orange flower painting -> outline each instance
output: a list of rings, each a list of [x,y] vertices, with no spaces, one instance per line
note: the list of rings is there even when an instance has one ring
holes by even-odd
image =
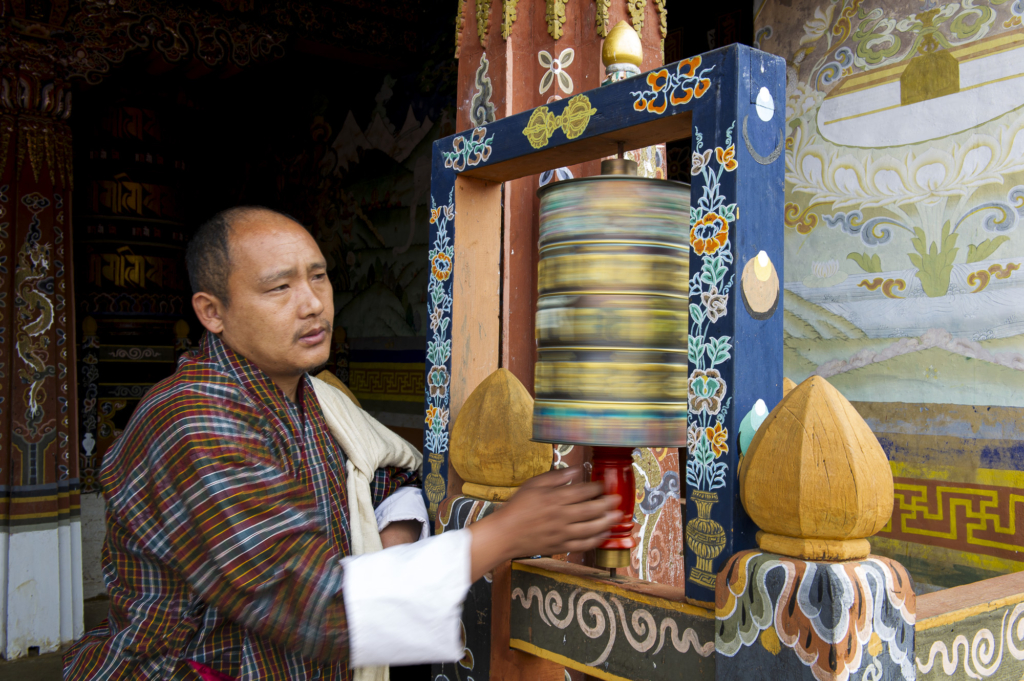
[[[693,226],[690,233],[690,244],[696,254],[701,255],[710,255],[715,253],[728,242],[729,226],[727,221],[715,212],[709,212]]]

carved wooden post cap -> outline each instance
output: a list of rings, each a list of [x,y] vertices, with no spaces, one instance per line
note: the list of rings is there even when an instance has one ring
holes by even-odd
[[[533,399],[523,385],[511,372],[503,368],[495,371],[477,386],[463,405],[451,431],[450,462],[464,481],[463,493],[468,496],[495,501],[506,501],[517,487],[530,478],[550,470],[553,456],[552,446],[531,441],[532,429]]]
[[[891,517],[894,491],[892,476],[886,456],[864,420],[841,394],[823,378],[814,375],[789,392],[764,421],[753,440],[740,473],[741,500],[748,514],[761,529],[757,543],[764,551],[811,560],[840,561],[865,558],[871,552],[867,538],[881,530]]]
[[[796,386],[795,382],[787,377],[783,377],[783,395],[784,397],[790,393]]]

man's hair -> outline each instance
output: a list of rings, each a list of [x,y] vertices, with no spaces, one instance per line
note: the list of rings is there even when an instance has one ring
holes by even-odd
[[[221,211],[200,226],[189,242],[186,253],[186,265],[193,293],[203,292],[216,296],[225,305],[229,305],[228,288],[228,280],[231,272],[230,239],[231,230],[240,221],[254,217],[260,213],[283,217],[295,221],[291,216],[260,206],[239,206]]]

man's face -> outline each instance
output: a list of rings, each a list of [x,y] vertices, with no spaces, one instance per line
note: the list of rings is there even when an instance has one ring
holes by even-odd
[[[325,260],[316,242],[303,227],[286,218],[267,213],[259,213],[251,217],[237,222],[230,234],[231,271],[227,291],[231,304],[227,307],[220,305],[221,337],[228,346],[257,365],[282,387],[327,361],[330,353],[333,315],[333,293],[326,273]]]

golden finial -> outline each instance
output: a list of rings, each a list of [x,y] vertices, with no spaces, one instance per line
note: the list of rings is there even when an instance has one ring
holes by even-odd
[[[891,518],[894,492],[892,473],[886,457],[873,432],[847,399],[821,376],[812,376],[786,394],[756,433],[740,470],[741,502],[753,521],[762,529],[757,538],[761,550],[808,560],[842,561],[863,559],[871,552],[867,538],[880,531]]]
[[[463,480],[463,495],[494,501],[507,501],[516,488],[531,478],[551,469],[553,454],[552,446],[531,441],[532,431],[533,399],[520,381],[508,370],[499,368],[477,386],[464,403],[452,427],[450,445],[450,462]]]
[[[631,64],[638,68],[642,65],[643,51],[640,39],[636,31],[623,19],[610,31],[604,41],[602,49],[602,60],[606,68],[614,64]]]

